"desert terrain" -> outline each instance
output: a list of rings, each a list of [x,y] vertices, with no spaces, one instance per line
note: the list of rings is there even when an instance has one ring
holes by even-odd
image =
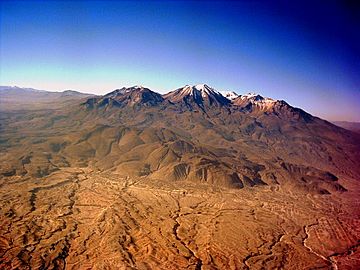
[[[6,98],[0,102],[0,269],[360,269],[360,136],[311,115],[282,101],[267,99],[260,96],[240,96],[232,100],[223,97],[207,85],[182,87],[163,96],[143,87],[122,88],[103,96],[94,97],[74,92],[54,96],[47,92],[41,102],[36,102],[40,93],[32,100],[33,91],[21,92],[21,98],[12,97],[11,91],[6,89]]]

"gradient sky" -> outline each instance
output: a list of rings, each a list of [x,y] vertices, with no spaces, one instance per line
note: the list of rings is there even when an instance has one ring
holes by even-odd
[[[313,114],[329,120],[360,121],[360,8],[349,1],[328,1],[299,1],[296,5],[290,1],[255,1],[232,2],[201,1],[189,2],[171,1],[165,2],[105,1],[0,1],[0,85],[12,85],[50,90],[72,89],[92,93],[103,94],[116,88],[140,84],[160,93],[164,93],[187,84],[205,83],[219,90],[233,90],[238,93],[255,92],[271,97],[284,100]]]

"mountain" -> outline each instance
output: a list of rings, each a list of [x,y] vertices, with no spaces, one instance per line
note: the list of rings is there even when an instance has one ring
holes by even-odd
[[[109,93],[102,97],[89,98],[85,104],[89,108],[98,107],[96,108],[111,106],[119,107],[132,106],[154,106],[160,103],[165,99],[159,94],[154,92],[147,88],[140,86],[133,86],[135,87],[117,89]]]
[[[233,104],[240,106],[249,110],[256,108],[262,111],[270,111],[277,107],[280,107],[281,105],[286,106],[290,110],[290,106],[284,101],[275,100],[271,98],[265,98],[258,94],[252,93],[248,93],[250,94],[241,95],[234,99],[233,100]]]
[[[40,90],[32,88],[23,88],[16,86],[0,86],[0,90],[2,93],[5,92],[11,91],[12,93],[16,93],[20,94],[26,92],[44,92],[42,93],[48,92],[44,90]]]
[[[214,106],[220,107],[225,106],[231,102],[228,99],[221,95],[221,93],[212,88],[205,84],[199,84],[193,86],[187,85],[181,88],[175,90],[165,95],[164,94],[164,99],[168,100],[173,103],[180,103],[187,106],[189,108],[193,108],[198,107],[205,110],[205,107]]]
[[[79,132],[72,133],[73,140],[58,142],[63,146],[60,151],[67,162],[80,161],[85,164],[92,163],[101,170],[112,169],[120,174],[136,176],[145,175],[152,179],[163,178],[173,181],[184,180],[207,183],[219,186],[238,188],[257,185],[270,185],[274,182],[268,178],[271,174],[277,179],[283,178],[282,174],[291,175],[299,189],[317,193],[342,191],[347,190],[335,180],[325,181],[327,174],[337,175],[341,172],[340,167],[349,169],[353,167],[357,159],[343,160],[343,150],[339,151],[332,142],[345,143],[353,151],[358,148],[357,138],[332,124],[291,106],[284,101],[275,100],[254,94],[241,95],[231,101],[206,84],[191,86],[187,85],[163,95],[141,86],[117,89],[103,96],[91,97],[69,112],[73,116],[72,121],[80,121]],[[67,114],[55,116],[57,124],[65,127],[69,125]],[[55,163],[49,160],[44,170],[50,172]],[[14,166],[11,170],[15,170],[16,174],[24,174],[23,168]],[[313,175],[309,184],[301,180],[309,174]],[[39,164],[34,164],[33,176],[38,174]],[[318,149],[315,153],[308,149]],[[108,131],[113,135],[107,136]],[[33,170],[29,168],[27,174]],[[284,186],[290,184],[285,181]]]
[[[112,268],[127,267],[131,268],[256,269],[284,268],[288,269],[339,268],[355,269],[360,260],[358,252],[360,233],[357,228],[360,212],[356,200],[360,195],[360,135],[337,126],[292,106],[286,102],[251,94],[240,95],[233,99],[226,98],[220,92],[205,84],[181,87],[163,95],[143,86],[123,87],[102,96],[85,95],[70,91],[59,93],[43,92],[24,108],[21,94],[15,95],[10,109],[3,107],[0,119],[0,180],[1,219],[0,266],[6,268],[11,266],[39,268]]]
[[[39,90],[31,88],[23,88],[15,86],[0,86],[0,110],[36,109],[52,108],[56,107],[57,108],[64,106],[64,104],[70,105],[75,101],[86,98],[93,95],[81,93],[73,90],[66,90],[62,92],[51,92],[43,90]]]
[[[90,94],[87,94],[72,90],[65,90],[61,92],[51,92],[44,90],[40,90],[32,88],[23,88],[15,86],[0,86],[0,94],[2,97],[13,96],[18,96],[20,100],[20,96],[22,95],[33,96],[39,98],[43,96],[53,96],[53,97],[57,96],[66,95],[70,95],[74,97],[80,96],[84,97],[85,96],[90,96]]]
[[[237,98],[239,95],[233,91],[219,91],[222,95],[230,100]]]

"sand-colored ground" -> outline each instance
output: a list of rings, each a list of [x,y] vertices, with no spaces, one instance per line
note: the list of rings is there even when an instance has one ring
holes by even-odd
[[[183,182],[156,181],[143,178],[124,178],[112,173],[97,172],[89,168],[69,168],[54,173],[45,179],[37,181],[16,176],[3,178],[0,183],[1,224],[0,231],[0,264],[3,269],[218,269],[358,269],[360,265],[359,241],[360,237],[359,202],[354,202],[355,197],[360,198],[358,191],[326,196],[293,194],[282,191],[281,187],[267,186],[237,190],[216,188],[212,186]]]

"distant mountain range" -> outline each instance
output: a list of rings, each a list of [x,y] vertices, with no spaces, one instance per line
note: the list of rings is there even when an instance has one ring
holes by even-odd
[[[334,124],[338,126],[355,132],[360,133],[360,122],[356,122],[342,121],[333,121]]]
[[[39,90],[31,88],[23,88],[15,86],[0,86],[0,111],[3,110],[33,109],[61,107],[65,101],[68,104],[75,100],[93,95],[81,93],[77,91],[71,90],[67,90],[60,92],[47,91],[43,90]]]

